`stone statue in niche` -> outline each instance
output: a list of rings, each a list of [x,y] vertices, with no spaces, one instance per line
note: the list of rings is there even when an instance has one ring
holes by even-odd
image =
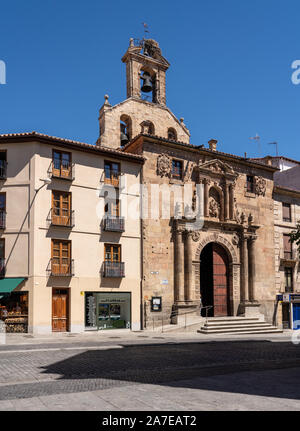
[[[209,213],[210,217],[217,218],[219,218],[220,208],[220,204],[216,201],[214,197],[210,197],[209,202]]]
[[[255,178],[255,191],[257,195],[265,196],[266,188],[266,180],[262,177],[260,176]]]
[[[171,173],[171,161],[170,157],[166,154],[160,154],[157,159],[157,174],[161,176],[162,177],[166,176],[169,177]]]
[[[219,194],[215,188],[213,187],[211,187],[209,191],[209,198],[208,202],[209,216],[215,218],[220,218],[220,211],[221,207],[220,202],[220,198]]]

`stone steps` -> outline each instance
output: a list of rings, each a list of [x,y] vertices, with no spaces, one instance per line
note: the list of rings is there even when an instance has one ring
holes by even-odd
[[[220,318],[208,318],[208,319],[201,328],[197,330],[198,333],[209,334],[247,334],[270,333],[282,333],[283,331],[274,326],[255,317],[251,318],[239,317],[222,317]]]

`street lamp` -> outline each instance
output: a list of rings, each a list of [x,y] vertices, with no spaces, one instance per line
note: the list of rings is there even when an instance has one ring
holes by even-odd
[[[50,185],[51,184],[51,180],[50,178],[47,178],[40,180],[45,183],[37,189],[35,189],[36,194],[41,188],[42,188],[47,185]]]

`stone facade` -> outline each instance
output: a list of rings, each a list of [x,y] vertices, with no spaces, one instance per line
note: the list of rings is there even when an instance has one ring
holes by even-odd
[[[254,309],[264,315],[268,321],[272,321],[275,297],[274,266],[273,177],[274,168],[209,149],[198,148],[148,136],[141,136],[129,144],[126,151],[142,153],[146,160],[143,169],[143,183],[148,186],[148,201],[152,204],[151,209],[159,207],[156,218],[149,212],[143,223],[143,292],[145,304],[146,324],[152,324],[152,319],[167,321],[172,312],[182,313],[194,309],[196,313],[200,304],[200,259],[203,248],[210,243],[220,244],[228,254],[229,262],[228,286],[230,299],[230,314],[235,315],[252,313]],[[204,226],[198,231],[188,230],[185,217],[176,220],[174,198],[171,193],[170,217],[163,219],[163,209],[162,188],[176,185],[182,189],[189,183],[194,190],[198,183],[203,184],[204,204]],[[167,163],[168,159],[182,162],[183,177],[179,180],[173,177]],[[151,296],[161,296],[163,303],[163,313],[151,312],[150,307]],[[253,193],[246,191],[246,175],[253,175],[256,186]],[[212,190],[219,199],[217,212],[211,204],[214,195]],[[161,164],[162,154],[165,158]]]
[[[198,314],[201,300],[201,254],[207,244],[214,244],[222,249],[226,262],[228,315],[264,315],[267,321],[272,322],[274,312],[275,294],[274,233],[273,175],[277,168],[265,163],[219,152],[216,140],[210,140],[208,148],[190,145],[189,140],[190,135],[182,120],[178,120],[166,106],[165,75],[170,63],[162,56],[158,43],[152,40],[137,45],[131,40],[130,45],[122,60],[126,65],[127,99],[116,106],[110,106],[107,95],[100,111],[100,135],[96,145],[120,148],[120,121],[123,126],[129,141],[122,151],[143,155],[145,159],[141,181],[147,192],[143,202],[144,215],[142,222],[142,281],[144,326],[172,321],[172,316],[190,311]],[[173,187],[182,195],[185,186],[189,185],[194,197],[198,184],[202,184],[204,225],[196,231],[185,213],[185,204],[177,200],[174,193],[170,193],[170,212],[166,214],[166,203],[162,197]],[[146,71],[150,75],[154,89],[151,102],[143,99],[141,92],[141,79]],[[151,298],[162,297],[162,312],[151,311]],[[180,176],[173,174],[174,163],[181,167]],[[190,210],[195,203],[192,199]],[[250,189],[248,183],[252,181]]]

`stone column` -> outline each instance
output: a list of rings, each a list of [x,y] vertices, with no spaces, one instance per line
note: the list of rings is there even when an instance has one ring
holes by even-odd
[[[253,236],[249,238],[248,245],[248,249],[249,269],[249,284],[248,282],[249,290],[249,300],[252,302],[256,302],[255,296],[255,241],[256,237]]]
[[[184,301],[184,247],[182,239],[182,234],[183,232],[181,228],[177,228],[175,238],[175,269],[174,267],[175,275],[175,301]]]
[[[225,220],[229,220],[230,218],[230,197],[229,184],[225,184],[224,190],[225,190],[224,196],[225,204]]]
[[[247,237],[242,237],[241,242],[241,249],[240,247],[241,253],[241,302],[248,302],[248,252],[247,241]]]
[[[208,189],[209,183],[207,179],[204,179],[204,217],[209,217],[209,208],[208,204],[209,198],[209,187]]]
[[[229,216],[230,220],[233,220],[234,218],[234,187],[232,183],[229,187]]]
[[[185,241],[185,300],[189,301],[193,300],[192,285],[192,281],[193,277],[192,276],[193,272],[192,257],[192,232],[187,231]]]

